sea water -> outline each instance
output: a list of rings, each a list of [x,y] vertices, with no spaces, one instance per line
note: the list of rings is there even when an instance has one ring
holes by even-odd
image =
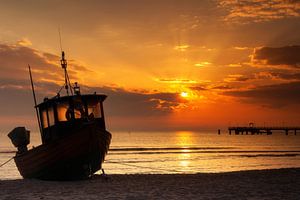
[[[185,173],[214,173],[247,170],[270,169],[296,167],[300,167],[300,134],[296,135],[292,133],[286,135],[282,132],[277,132],[270,135],[230,135],[225,132],[219,135],[214,131],[203,131],[199,132],[183,131],[175,131],[173,132],[113,132],[111,146],[103,166],[104,170],[108,174],[162,174]],[[14,148],[5,134],[0,133],[0,165],[15,155]],[[13,160],[0,168],[0,179],[12,179],[21,178],[15,165]],[[38,134],[31,134],[31,143],[28,147],[37,146],[40,142]]]

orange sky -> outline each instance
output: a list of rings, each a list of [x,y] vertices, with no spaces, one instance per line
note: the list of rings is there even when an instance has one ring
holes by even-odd
[[[16,126],[27,126],[32,129],[36,129],[34,111],[26,65],[31,64],[36,84],[39,102],[46,96],[51,97],[59,90],[62,84],[63,74],[59,64],[60,49],[58,31],[60,26],[62,38],[62,46],[69,62],[69,71],[72,82],[79,81],[84,92],[106,93],[109,97],[105,103],[108,128],[114,130],[189,130],[225,128],[230,125],[247,125],[250,121],[260,125],[300,125],[299,103],[300,97],[300,3],[296,1],[261,0],[236,2],[231,0],[171,0],[159,1],[155,0],[69,1],[43,1],[31,0],[21,1],[13,0],[1,2],[0,13],[0,104],[0,131],[7,131]]]

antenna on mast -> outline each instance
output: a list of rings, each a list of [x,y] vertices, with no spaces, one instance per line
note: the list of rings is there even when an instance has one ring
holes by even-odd
[[[61,36],[60,27],[58,27],[59,39],[60,45],[60,49],[62,53],[63,49],[62,51],[62,45]]]
[[[71,93],[72,96],[73,94],[73,92],[71,84],[69,78],[67,70],[67,60],[65,58],[65,53],[62,49],[62,45],[61,36],[60,28],[58,28],[60,43],[60,47],[62,54],[60,62],[61,63],[61,67],[64,69],[65,83],[64,87],[65,87],[67,95],[69,96],[69,89]]]

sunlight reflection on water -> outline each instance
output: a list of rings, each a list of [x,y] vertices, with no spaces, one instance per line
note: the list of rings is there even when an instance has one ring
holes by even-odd
[[[279,168],[288,167],[300,167],[300,137],[292,135],[286,136],[280,133],[269,136],[265,135],[253,136],[237,136],[233,135],[229,136],[228,134],[218,135],[214,133],[201,133],[186,131],[154,133],[130,133],[130,136],[125,133],[115,133],[112,145],[113,153],[108,155],[107,161],[104,165],[105,169],[111,173],[187,173],[210,172],[220,172],[259,169]],[[120,147],[125,148],[129,147],[136,148],[143,147],[144,149],[134,151],[118,152]],[[118,166],[129,163],[133,164],[131,166],[121,167],[119,171]],[[113,165],[110,161],[116,162]],[[114,170],[109,170],[114,166]]]

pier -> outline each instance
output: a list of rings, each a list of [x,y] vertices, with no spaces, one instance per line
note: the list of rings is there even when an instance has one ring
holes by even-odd
[[[274,127],[276,126],[270,127],[259,127],[249,126],[241,127],[237,126],[235,127],[228,127],[229,134],[231,135],[233,131],[235,134],[236,135],[240,135],[246,134],[246,135],[250,134],[253,135],[264,134],[271,135],[273,131],[282,131],[287,135],[290,133],[288,132],[293,132],[295,136],[297,133],[297,131],[300,131],[300,127]]]

